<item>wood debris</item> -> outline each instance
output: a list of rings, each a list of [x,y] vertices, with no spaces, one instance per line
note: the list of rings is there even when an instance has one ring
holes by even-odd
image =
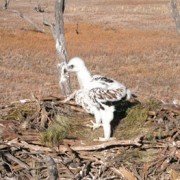
[[[147,121],[154,125],[151,131],[140,135],[131,139],[95,143],[88,144],[72,144],[79,140],[75,140],[70,139],[62,142],[58,145],[48,146],[43,143],[39,140],[39,133],[45,130],[53,122],[56,115],[73,116],[73,112],[77,116],[82,115],[81,108],[77,106],[72,102],[66,104],[62,102],[62,98],[52,97],[39,99],[27,100],[23,105],[27,104],[32,107],[33,113],[28,114],[27,109],[23,110],[21,115],[22,121],[17,121],[10,119],[11,115],[8,120],[8,114],[17,106],[21,106],[22,102],[15,102],[1,108],[1,116],[0,130],[1,134],[0,147],[0,179],[6,179],[10,178],[17,179],[80,179],[84,180],[91,179],[104,179],[108,180],[112,179],[116,180],[121,179],[139,180],[146,179],[172,179],[172,177],[179,178],[180,170],[180,112],[178,108],[166,107],[162,106],[155,110],[149,110]]]

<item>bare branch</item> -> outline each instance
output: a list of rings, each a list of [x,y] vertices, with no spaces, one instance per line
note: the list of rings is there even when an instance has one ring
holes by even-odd
[[[132,140],[120,140],[108,141],[100,144],[87,146],[71,146],[70,148],[75,151],[93,151],[106,149],[106,148],[114,146],[137,146],[137,147],[141,146],[140,139],[142,138],[140,137],[137,138]],[[7,145],[15,146],[24,148],[28,148],[32,151],[42,151],[47,152],[60,151],[62,152],[69,151],[69,149],[68,147],[63,145],[57,148],[58,147],[54,147],[53,149],[46,147],[36,145],[28,144],[27,142],[23,141],[19,141],[16,139],[10,140],[12,141],[7,142]]]
[[[50,148],[37,145],[29,144],[27,142],[23,141],[18,141],[17,137],[16,139],[14,139],[10,141],[9,141],[5,144],[12,146],[24,148],[27,148],[31,150],[29,151],[35,152],[39,151],[46,152],[52,152],[58,150],[56,147],[55,150],[54,150]]]
[[[120,140],[108,141],[100,144],[89,146],[71,146],[70,148],[75,151],[91,151],[100,150],[113,146],[138,146],[136,147],[141,146],[140,141],[140,137],[139,137],[133,140]],[[60,149],[62,151],[66,151],[67,149],[68,148],[64,146],[60,146],[59,150]]]
[[[117,169],[114,167],[110,167],[111,170],[116,174],[123,177],[123,179],[136,180],[137,180],[137,179],[132,172],[131,172],[125,168],[123,167],[119,167],[121,168]]]
[[[13,156],[8,152],[7,152],[3,154],[5,155],[4,156],[13,161],[20,165],[22,167],[28,170],[30,169],[29,165],[23,162],[17,158]]]
[[[35,30],[35,31],[39,32],[44,33],[44,30],[39,28],[38,25],[33,22],[30,18],[26,16],[22,13],[16,10],[13,10],[9,11],[17,14],[19,14],[17,15],[26,21],[31,25],[32,25]]]
[[[43,25],[46,26],[50,27],[51,31],[52,34],[54,39],[56,39],[55,30],[55,25],[54,24],[49,22],[43,17]]]

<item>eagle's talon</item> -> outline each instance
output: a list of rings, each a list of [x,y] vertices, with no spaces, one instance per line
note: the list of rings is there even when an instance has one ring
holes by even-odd
[[[94,123],[91,119],[92,126],[91,124],[85,125],[88,127],[92,128],[93,130],[97,129],[102,126],[101,122],[100,124]]]
[[[95,139],[92,141],[97,141],[101,142],[110,141],[116,140],[116,138],[114,137],[109,138],[107,139],[108,138],[99,137],[99,139]]]

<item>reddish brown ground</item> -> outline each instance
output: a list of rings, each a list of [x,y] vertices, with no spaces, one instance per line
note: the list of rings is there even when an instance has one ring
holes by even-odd
[[[106,75],[114,78],[125,84],[131,89],[135,90],[140,99],[146,99],[150,97],[166,100],[180,99],[179,89],[180,79],[180,65],[179,61],[180,57],[180,37],[175,33],[174,24],[169,14],[167,1],[140,0],[136,2],[128,0],[110,1],[91,1],[89,6],[86,6],[86,1],[78,0],[82,3],[78,6],[77,2],[68,2],[65,16],[67,45],[69,57],[79,56],[83,58],[92,72]],[[32,27],[21,19],[16,14],[1,9],[0,14],[0,103],[5,103],[23,98],[29,98],[33,92],[37,96],[57,95],[61,94],[58,87],[58,73],[56,67],[57,63],[55,52],[54,41],[48,29],[45,27],[46,34],[34,32]],[[26,3],[19,1],[11,4],[10,9],[18,9],[34,20],[42,28],[42,15],[33,11],[33,7],[37,4],[32,0],[30,6]],[[50,19],[53,17],[53,3],[47,3],[47,12],[44,16]],[[79,34],[76,34],[76,23],[79,22]]]

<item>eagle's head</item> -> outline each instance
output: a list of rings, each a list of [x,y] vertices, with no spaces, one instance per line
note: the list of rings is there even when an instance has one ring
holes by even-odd
[[[66,69],[68,72],[78,72],[86,68],[84,61],[80,58],[79,57],[75,57],[71,59],[68,63]]]

